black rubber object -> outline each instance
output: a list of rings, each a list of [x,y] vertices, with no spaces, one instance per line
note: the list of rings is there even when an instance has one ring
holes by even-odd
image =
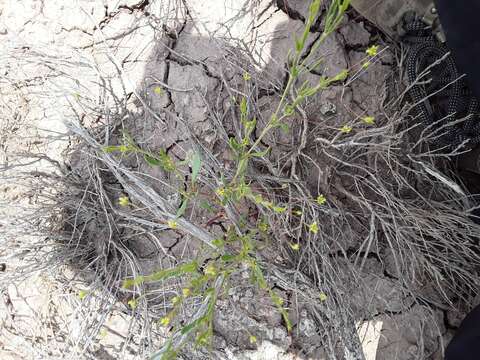
[[[469,101],[468,112],[478,112],[478,103],[476,99],[480,99],[480,21],[480,0],[435,0],[436,5],[441,23],[447,39],[447,46],[451,51],[459,74],[467,74],[466,81],[472,94]],[[480,307],[476,307],[464,320],[446,350],[445,360],[480,360]],[[466,125],[466,130],[472,133],[476,133],[480,120],[477,116]]]
[[[446,350],[445,356],[445,360],[478,360],[480,357],[480,307],[476,307],[473,311],[468,314],[457,331],[454,337],[451,341]]]
[[[479,65],[480,59],[480,0],[436,0],[435,2],[442,26],[446,35],[448,47],[452,50],[453,55],[458,68],[462,74],[467,74],[469,86],[476,97],[480,99],[480,69]]]
[[[431,29],[414,14],[410,14],[405,17],[403,26],[405,31],[404,42],[410,46],[406,62],[408,79],[411,86],[409,94],[418,118],[425,126],[429,126],[432,135],[430,141],[434,146],[455,148],[462,144],[472,148],[480,143],[480,131],[479,104],[475,97],[472,93],[466,79],[458,69],[455,59],[451,54],[449,48],[443,44],[432,34]],[[420,77],[427,70],[429,71],[418,81]]]

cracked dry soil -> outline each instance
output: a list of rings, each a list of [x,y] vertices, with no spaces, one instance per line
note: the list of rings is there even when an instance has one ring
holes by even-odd
[[[226,168],[234,165],[212,124],[212,114],[217,114],[227,133],[235,133],[234,124],[229,122],[229,113],[233,110],[231,89],[241,89],[243,72],[248,71],[255,80],[253,89],[261,124],[278,100],[277,94],[284,86],[288,51],[294,47],[294,35],[302,31],[308,7],[308,1],[232,1],[80,0],[72,2],[33,0],[2,0],[0,4],[0,38],[3,43],[1,97],[5,118],[1,120],[1,155],[3,165],[14,164],[21,152],[44,154],[76,171],[79,176],[86,175],[81,154],[69,159],[63,158],[75,145],[63,121],[73,115],[65,90],[97,96],[105,85],[129,108],[121,125],[145,147],[167,149],[170,155],[182,160],[183,149],[191,147],[188,134],[173,117],[188,119],[189,126],[211,151],[217,154]],[[359,281],[363,285],[352,288],[358,322],[380,323],[378,347],[365,357],[377,360],[440,359],[443,344],[458,325],[461,314],[452,312],[428,284],[418,284],[419,298],[426,294],[439,301],[417,303],[398,286],[399,275],[387,250],[380,249],[364,255],[366,259]],[[312,320],[310,303],[290,297],[294,274],[287,272],[271,275],[276,289],[295,306],[291,314],[295,330],[288,334],[279,314],[273,310],[268,298],[259,294],[239,276],[239,286],[231,289],[229,299],[221,301],[216,319],[214,348],[207,354],[195,353],[194,359],[323,359],[327,357],[318,334],[321,325]],[[81,280],[65,266],[63,280],[33,273],[27,280],[4,289],[1,322],[0,357],[4,359],[53,359],[73,356],[79,350],[74,340],[84,330],[78,323],[82,315],[76,308],[76,291],[85,283],[93,281],[86,270]],[[334,86],[310,100],[304,107],[311,127],[315,128],[315,117],[328,117],[332,127],[340,127],[352,114],[381,113],[387,82],[397,72],[394,51],[387,49],[377,63],[357,81],[348,86]],[[128,310],[120,303],[103,314],[106,332],[100,330],[85,352],[88,359],[142,358],[160,344],[161,336],[155,332],[142,334],[142,323],[132,321]],[[366,48],[373,44],[389,45],[377,30],[351,10],[340,27],[314,55],[325,58],[321,71],[312,71],[307,78],[315,82],[323,75],[334,75],[361,62]],[[193,256],[198,249],[191,240],[172,231],[160,232],[156,241],[124,231],[126,246],[138,259],[140,272],[145,274],[173,265],[176,260]],[[284,163],[286,151],[300,144],[302,129],[292,120],[290,134],[276,133],[264,140],[266,146],[273,146],[271,163]],[[363,229],[361,224],[352,224],[351,235],[338,240],[329,256],[348,266],[358,251]],[[35,199],[28,199],[28,189],[0,183],[3,202],[25,201],[25,206],[35,208]],[[172,201],[178,201],[167,183],[175,182],[159,170],[140,164],[131,164],[153,178],[165,180],[155,185],[158,192],[171,193]],[[314,195],[322,188],[320,168],[305,172],[305,180]],[[222,232],[222,221],[212,221],[205,212],[197,211],[193,214],[214,232]],[[103,125],[107,119],[91,117],[86,108],[79,108],[83,122],[92,128]],[[28,165],[36,171],[56,172],[51,162],[39,157],[38,162]],[[311,45],[319,36],[323,25],[320,17],[308,40]],[[1,208],[4,219],[14,216],[15,208]],[[7,263],[7,272],[13,273],[21,264]],[[84,70],[87,62],[94,64],[98,73]],[[95,224],[84,229],[99,238]],[[260,344],[249,343],[250,333],[256,334]],[[72,59],[70,65],[57,59]],[[100,74],[108,83],[99,84]],[[281,252],[270,257],[283,257]],[[52,141],[52,131],[58,136]]]

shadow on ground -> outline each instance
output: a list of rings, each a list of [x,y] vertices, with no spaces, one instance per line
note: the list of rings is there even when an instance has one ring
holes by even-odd
[[[227,296],[219,300],[215,326],[215,340],[210,354],[188,348],[186,358],[225,358],[230,351],[240,359],[256,358],[249,351],[265,346],[250,342],[252,334],[262,343],[273,344],[286,360],[296,355],[306,358],[361,358],[362,346],[370,351],[369,359],[441,358],[443,342],[458,322],[453,306],[468,303],[475,294],[472,279],[478,258],[469,246],[460,246],[479,230],[465,218],[465,203],[437,178],[429,176],[424,166],[434,166],[433,157],[411,138],[409,115],[396,100],[402,87],[388,86],[398,78],[393,49],[385,50],[366,73],[361,68],[366,47],[381,40],[371,28],[351,12],[349,19],[313,56],[326,59],[319,68],[302,78],[316,84],[323,75],[331,76],[348,67],[351,75],[345,83],[338,83],[308,100],[288,121],[288,131],[276,130],[259,145],[271,149],[269,155],[253,163],[249,173],[252,188],[277,203],[289,204],[287,215],[269,217],[272,243],[259,253],[270,283],[286,302],[295,329],[289,334],[268,296],[251,285],[243,270],[235,274]],[[52,264],[67,264],[88,286],[89,295],[79,302],[88,309],[80,320],[82,332],[75,334],[78,344],[86,344],[99,334],[104,323],[111,332],[121,332],[117,344],[99,339],[100,348],[85,346],[98,357],[120,350],[133,356],[156,350],[165,332],[156,322],[169,310],[172,297],[180,293],[183,285],[179,279],[146,285],[134,293],[121,288],[122,279],[168,268],[197,256],[202,250],[201,235],[220,236],[231,223],[219,207],[203,208],[200,200],[210,201],[221,174],[231,178],[236,163],[227,145],[228,138],[241,138],[238,104],[242,96],[248,99],[249,115],[258,119],[254,137],[259,136],[279,98],[286,81],[286,65],[295,34],[302,30],[302,7],[289,12],[269,7],[261,14],[253,37],[246,42],[224,35],[206,36],[186,10],[186,19],[156,30],[156,42],[144,64],[143,76],[132,90],[125,83],[125,74],[113,60],[123,82],[113,85],[104,77],[100,101],[83,92],[73,97],[78,118],[73,127],[77,136],[70,146],[61,177],[38,173],[40,187],[57,189],[41,196],[62,223],[61,227],[46,224],[56,244]],[[104,146],[119,145],[128,133],[142,149],[163,150],[177,163],[188,160],[193,152],[201,152],[204,161],[199,202],[191,203],[183,216],[192,226],[189,231],[172,230],[166,224],[165,214],[182,206],[178,193],[191,181],[191,167],[182,167],[182,177],[171,175],[134,154],[105,153]],[[129,328],[120,330],[108,322],[111,309],[133,317]],[[322,231],[313,235],[303,229],[315,219]],[[258,209],[251,204],[242,209],[252,219],[258,218]],[[182,321],[187,321],[198,304],[193,302],[185,308]],[[373,127],[361,122],[367,114],[376,117]],[[118,198],[128,196],[132,205],[120,207]],[[328,199],[326,205],[314,204],[321,193]],[[302,244],[299,253],[291,249],[290,243]],[[346,134],[338,130],[347,125],[353,129]],[[310,45],[321,33],[311,32]],[[133,310],[130,300],[140,299]],[[293,213],[300,208],[304,213],[300,216]]]

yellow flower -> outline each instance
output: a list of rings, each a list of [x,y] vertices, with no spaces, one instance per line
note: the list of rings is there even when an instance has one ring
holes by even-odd
[[[375,118],[372,116],[366,116],[362,118],[362,120],[365,124],[369,125],[373,125],[375,122]]]
[[[319,295],[320,302],[321,300],[322,302],[327,300],[327,295],[323,292],[322,291]]]
[[[219,187],[221,188],[217,188],[216,191],[215,191],[218,196],[223,197],[225,196],[226,192],[225,193],[225,188],[223,187]]]
[[[168,227],[172,229],[176,229],[178,226],[177,222],[173,220],[169,220],[167,223]]]
[[[323,205],[325,204],[327,200],[325,196],[322,194],[321,194],[317,197],[316,201],[319,205]]]
[[[264,200],[263,201],[263,197],[259,194],[255,194],[257,195],[254,195],[253,199],[256,204],[262,204]]]
[[[128,303],[128,304],[133,311],[138,305],[138,303],[136,299],[133,298],[129,300]]]
[[[258,226],[259,230],[263,232],[267,232],[269,228],[269,225],[265,222],[261,222]]]
[[[215,276],[217,273],[217,271],[214,265],[214,264],[211,263],[207,265],[204,271],[205,274],[209,276]]]
[[[293,106],[288,104],[288,105],[285,106],[284,111],[284,115],[286,116],[290,116],[294,114],[295,110]]]
[[[286,207],[274,206],[273,206],[272,210],[276,213],[281,213],[285,212],[287,208]]]
[[[362,64],[362,68],[364,69],[368,69],[368,68],[371,64],[371,62],[370,61],[366,61],[366,62]]]
[[[183,290],[182,288],[182,293],[184,298],[188,297],[189,295],[190,297],[191,291],[189,288],[184,288]]]
[[[121,196],[120,198],[119,196],[118,202],[120,206],[128,206],[130,203],[130,201],[128,197],[126,196]]]
[[[345,134],[350,134],[352,132],[353,128],[351,126],[347,125],[343,125],[340,129],[341,132]]]
[[[81,301],[82,300],[88,295],[88,292],[84,290],[79,290],[78,293],[78,297]]]
[[[249,340],[251,344],[255,344],[257,342],[257,338],[253,335],[250,335]]]
[[[167,316],[164,317],[160,319],[160,324],[165,327],[169,325],[171,320],[169,320],[171,319]]]
[[[261,204],[268,208],[273,208],[274,205],[273,204],[271,201],[262,201]]]
[[[196,340],[199,345],[206,346],[208,344],[209,336],[207,332],[204,333],[198,336]]]
[[[295,251],[299,251],[300,247],[300,244],[298,243],[292,243],[294,244],[290,244],[290,247]]]
[[[180,304],[181,298],[178,296],[176,296],[172,298],[172,303],[173,305],[177,305],[179,302]]]
[[[377,45],[372,45],[366,50],[366,54],[369,56],[373,57],[377,55],[378,53],[379,46]]]
[[[308,226],[310,232],[313,232],[311,233],[317,234],[319,229],[318,226],[317,222],[314,222]]]
[[[163,93],[163,89],[160,87],[158,86],[154,88],[154,92],[155,94],[160,95]]]
[[[171,172],[171,171],[175,170],[176,166],[173,160],[167,155],[163,156],[161,156],[162,167],[163,167],[165,171]]]
[[[104,328],[102,328],[99,333],[100,340],[101,339],[105,339],[107,337],[108,333],[106,329]]]
[[[243,77],[244,80],[247,81],[251,80],[251,76],[248,72],[244,72]]]
[[[341,132],[346,134],[350,133],[353,129],[352,127],[348,125],[344,125],[340,130]]]

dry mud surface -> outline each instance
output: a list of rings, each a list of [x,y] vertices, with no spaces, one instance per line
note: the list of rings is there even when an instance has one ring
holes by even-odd
[[[0,315],[0,359],[49,359],[72,358],[105,359],[142,359],[159,347],[165,334],[150,327],[151,318],[135,316],[127,305],[128,299],[116,294],[109,299],[94,296],[96,291],[101,293],[102,281],[84,265],[49,268],[43,259],[47,246],[56,247],[45,239],[42,249],[36,245],[42,235],[19,231],[32,225],[14,220],[35,212],[40,220],[38,189],[18,181],[34,173],[59,175],[66,169],[77,176],[79,183],[88,178],[88,157],[75,139],[66,124],[75,117],[88,129],[99,129],[112,119],[93,115],[87,105],[92,99],[100,99],[106,114],[118,114],[119,103],[126,109],[121,123],[144,147],[169,149],[179,160],[192,146],[192,134],[220,159],[221,165],[227,168],[233,164],[213,120],[222,123],[227,135],[235,132],[235,125],[229,119],[233,97],[242,95],[243,73],[248,72],[254,80],[252,90],[261,125],[278,102],[278,92],[283,86],[289,50],[294,48],[294,36],[302,31],[308,7],[308,1],[234,1],[212,0],[158,1],[97,0],[90,1],[0,0],[1,77],[0,82],[0,160],[6,176],[0,186],[0,224],[5,230],[0,239],[9,246],[0,253],[9,285],[1,288]],[[354,303],[355,321],[350,323],[352,342],[364,350],[344,352],[337,358],[388,360],[441,359],[443,346],[459,323],[463,313],[449,305],[423,274],[415,274],[418,299],[404,289],[394,253],[383,247],[362,248],[368,228],[354,219],[330,248],[329,258],[348,269],[358,253],[365,257],[356,278],[345,278],[343,293]],[[215,343],[210,353],[192,352],[191,359],[325,359],[330,356],[321,345],[321,325],[312,315],[321,300],[289,299],[294,330],[290,335],[266,296],[258,293],[239,273],[238,285],[229,290],[229,299],[221,300],[215,322]],[[345,68],[356,68],[364,60],[366,47],[379,43],[384,50],[378,61],[347,86],[336,85],[308,100],[304,108],[311,130],[320,134],[325,130],[316,128],[316,117],[327,119],[330,128],[339,128],[353,118],[369,114],[383,114],[388,82],[400,88],[396,52],[372,25],[350,10],[339,28],[314,55],[324,59],[321,70],[310,73],[306,80],[318,81],[321,75],[333,76]],[[173,265],[177,259],[192,257],[198,250],[191,239],[169,229],[157,233],[155,241],[126,226],[120,233],[138,262],[137,271],[144,274]],[[289,148],[299,146],[303,131],[294,118],[288,134],[277,132],[263,141],[273,147],[270,162],[295,168],[295,160],[289,160]],[[314,298],[312,279],[295,275],[295,265],[288,269],[270,274],[278,290],[288,297],[294,287]],[[315,196],[330,185],[322,182],[332,160],[324,159],[326,166],[299,169],[307,188]],[[180,201],[166,184],[176,180],[143,164],[132,163],[138,170],[165,183],[155,182],[154,190],[171,196],[171,202]],[[99,242],[108,235],[100,230],[107,219],[100,216],[84,225],[82,236]],[[206,212],[196,210],[190,214],[200,222],[212,224]],[[144,305],[159,317],[164,309],[152,300]],[[308,40],[312,44],[320,35],[321,21]],[[23,271],[33,260],[38,264],[38,272]],[[189,132],[172,118],[187,119]],[[355,186],[352,179],[345,177],[342,189]],[[265,257],[286,259],[284,250]],[[120,133],[113,131],[107,141],[114,144]],[[306,153],[322,159],[313,145]],[[335,201],[355,201],[337,193]],[[112,194],[121,196],[121,189],[112,184]],[[255,333],[259,343],[249,342],[250,333]],[[58,188],[50,193],[51,198],[60,197]],[[214,223],[212,231],[222,230]],[[76,252],[68,256],[75,262]]]

